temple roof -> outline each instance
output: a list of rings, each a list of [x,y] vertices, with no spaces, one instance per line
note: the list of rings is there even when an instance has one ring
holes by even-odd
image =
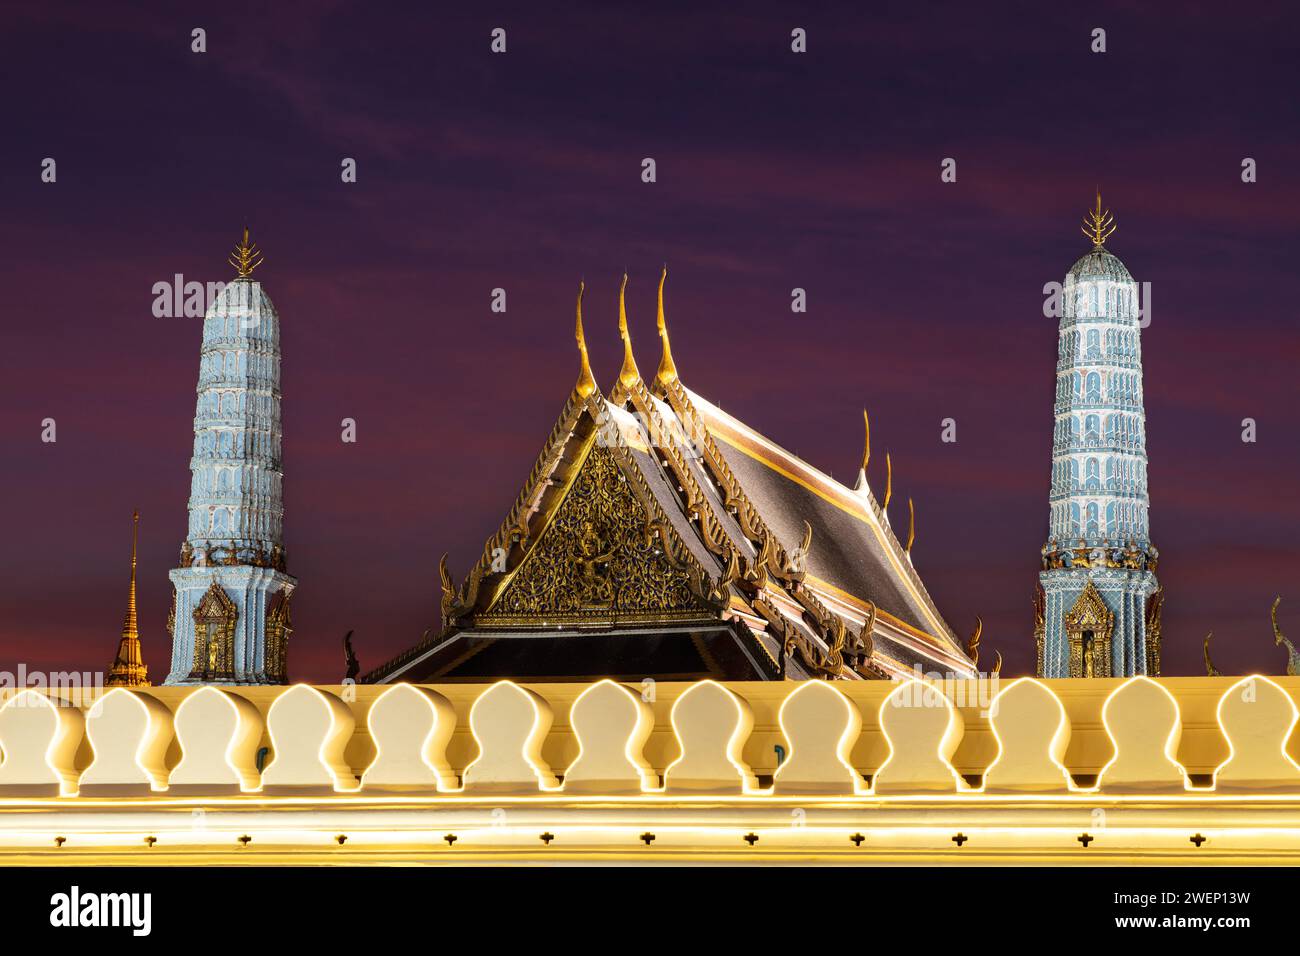
[[[808,553],[807,572],[822,587],[875,601],[881,615],[887,615],[920,637],[956,642],[956,638],[925,592],[908,559],[867,488],[851,490],[693,393],[688,392],[729,464],[782,545],[793,547],[803,532],[804,521],[812,527],[813,546]]]
[[[609,676],[679,679],[684,677],[881,679],[921,670],[969,676],[975,669],[929,596],[864,480],[856,490],[840,484],[682,385],[672,359],[663,315],[661,278],[658,323],[664,351],[654,383],[643,382],[633,352],[621,287],[619,306],[623,367],[607,396],[594,389],[583,336],[580,292],[576,333],[582,363],[579,378],[516,501],[470,573],[459,586],[443,566],[443,627],[437,634],[363,677],[363,681],[488,679],[495,677],[541,680]]]

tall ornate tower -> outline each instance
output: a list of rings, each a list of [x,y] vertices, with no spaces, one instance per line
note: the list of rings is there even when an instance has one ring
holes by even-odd
[[[1048,542],[1044,548],[1036,606],[1037,674],[1043,677],[1101,677],[1159,673],[1161,591],[1155,575],[1158,553],[1149,538],[1147,464],[1137,286],[1123,263],[1103,246],[1116,227],[1109,211],[1103,211],[1099,193],[1096,208],[1086,217],[1083,231],[1094,247],[1071,267],[1062,290]]]
[[[146,666],[143,661],[142,652],[138,631],[136,589],[137,545],[139,514],[137,510],[133,515],[133,523],[130,579],[127,609],[124,619],[118,651],[105,681],[105,686],[149,686]]]
[[[238,276],[215,297],[205,316],[197,392],[188,534],[181,550],[180,567],[169,573],[176,591],[169,623],[173,639],[171,668],[166,684],[286,684],[285,650],[290,631],[289,600],[297,581],[285,573],[282,500],[279,324],[275,308],[252,273],[263,259],[246,231],[230,260]]]

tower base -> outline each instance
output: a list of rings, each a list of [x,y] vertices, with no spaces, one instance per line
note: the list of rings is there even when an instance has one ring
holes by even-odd
[[[285,604],[297,583],[295,578],[271,568],[244,566],[174,568],[169,574],[175,589],[172,667],[164,683],[168,685],[272,685],[289,683],[284,664],[288,632]]]

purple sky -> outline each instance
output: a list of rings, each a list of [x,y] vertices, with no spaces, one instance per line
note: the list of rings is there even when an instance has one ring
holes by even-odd
[[[616,281],[628,269],[630,326],[643,370],[657,365],[653,287],[665,259],[675,359],[686,384],[841,480],[851,481],[861,449],[861,407],[873,415],[873,487],[882,488],[885,448],[894,456],[895,501],[917,500],[916,565],[947,619],[963,635],[982,614],[985,651],[1002,650],[1008,675],[1033,670],[1031,597],[1046,526],[1057,322],[1042,315],[1042,289],[1088,248],[1077,228],[1098,184],[1120,227],[1109,246],[1152,291],[1152,323],[1144,335],[1153,532],[1165,591],[1165,673],[1201,674],[1201,639],[1213,628],[1220,669],[1281,671],[1267,606],[1280,593],[1282,624],[1300,638],[1300,520],[1295,271],[1300,260],[1299,15],[1288,4],[1255,4],[1249,13],[1212,4],[1018,5],[899,5],[883,11],[752,3],[686,16],[655,5],[517,5],[470,17],[413,4],[411,12],[376,12],[374,4],[209,4],[205,12],[121,13],[90,3],[11,7],[0,46],[5,128],[0,143],[0,277],[5,313],[0,368],[6,544],[0,550],[0,668],[102,670],[113,658],[124,609],[131,509],[141,508],[140,617],[146,660],[156,681],[167,673],[169,580],[185,530],[200,320],[153,318],[151,286],[178,273],[203,281],[229,278],[225,258],[246,222],[267,256],[259,275],[282,316],[287,553],[299,582],[290,659],[292,677],[335,681],[342,675],[341,634],[352,628],[364,668],[413,643],[436,616],[438,555],[447,550],[459,578],[510,506],[577,375],[571,308],[579,277],[587,280],[587,335],[598,380],[607,388],[617,370]],[[808,314],[791,315],[790,289],[808,289]],[[508,53],[489,53],[489,32],[507,29]],[[809,53],[790,53],[792,28],[807,29]],[[357,419],[358,443],[340,442],[341,418]],[[1092,28],[1106,28],[1108,53],[1089,52]],[[957,158],[958,182],[940,183],[942,158]],[[57,184],[40,183],[42,158],[57,159]],[[489,311],[492,288],[507,289],[508,313]],[[958,443],[939,442],[944,417],[958,420]],[[208,53],[190,53],[192,28],[206,28]],[[1259,182],[1241,183],[1242,158],[1258,160]],[[340,182],[342,158],[357,159],[358,183]],[[1258,443],[1241,442],[1242,418],[1258,419]],[[658,161],[658,183],[639,181],[645,156]],[[57,419],[57,444],[39,441],[45,417]]]

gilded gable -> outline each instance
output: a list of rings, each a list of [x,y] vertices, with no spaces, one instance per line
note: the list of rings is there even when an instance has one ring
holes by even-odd
[[[610,624],[620,622],[698,620],[714,615],[690,588],[687,569],[665,554],[665,541],[648,529],[656,526],[671,534],[657,516],[650,518],[644,505],[633,491],[609,448],[593,444],[547,525],[490,607],[475,617],[475,623],[490,626]]]

